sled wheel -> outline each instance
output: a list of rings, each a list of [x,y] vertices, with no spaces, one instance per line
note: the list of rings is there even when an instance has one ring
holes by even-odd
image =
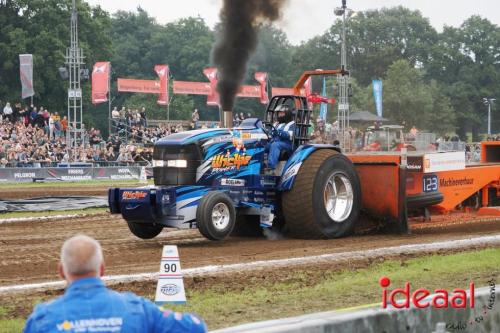
[[[324,149],[313,152],[302,165],[298,172],[293,188],[289,191],[283,193],[283,212],[285,219],[285,228],[292,237],[308,239],[327,238],[336,238],[345,236],[351,233],[359,216],[361,201],[361,190],[358,176],[352,163],[347,157],[333,150]]]
[[[216,191],[208,193],[201,199],[196,212],[196,220],[199,231],[202,235],[211,240],[222,240],[229,236],[234,229],[236,216],[234,205],[231,199],[227,195],[222,192]]]

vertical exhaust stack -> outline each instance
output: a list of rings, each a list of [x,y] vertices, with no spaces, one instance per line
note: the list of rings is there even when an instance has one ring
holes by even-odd
[[[230,109],[229,111],[223,111],[223,127],[228,128],[232,128],[233,126],[233,113]]]
[[[212,61],[218,69],[219,79],[217,86],[217,90],[220,95],[220,103],[223,111],[221,121],[223,121],[225,127],[232,127],[232,113],[236,96],[245,76],[247,64],[250,57],[255,50],[257,45],[258,26],[265,21],[272,22],[278,20],[281,16],[281,10],[288,0],[223,0],[223,7],[220,13],[222,28],[217,41],[212,50]]]

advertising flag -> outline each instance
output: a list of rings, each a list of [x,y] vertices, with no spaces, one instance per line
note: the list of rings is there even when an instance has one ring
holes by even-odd
[[[256,72],[255,75],[255,80],[259,82],[260,84],[260,100],[262,104],[268,104],[269,102],[269,98],[267,88],[267,82],[268,74],[264,72]]]
[[[22,87],[22,99],[33,96],[34,95],[33,80],[33,59],[32,54],[19,54],[20,64],[20,76]]]
[[[218,79],[217,76],[217,68],[206,68],[203,72],[210,82],[210,87],[211,87],[209,95],[207,97],[207,105],[212,106],[219,106],[220,102],[219,101],[219,95],[216,88]]]
[[[160,80],[160,93],[157,102],[160,105],[168,105],[169,101],[168,80],[169,82],[169,66],[167,65],[155,65],[155,71],[157,74]]]
[[[375,103],[377,114],[380,117],[384,116],[383,115],[382,94],[382,88],[383,90],[382,81],[379,79],[375,79],[377,80],[373,80],[373,92]]]
[[[92,103],[95,104],[103,103],[108,101],[109,85],[110,66],[110,62],[96,62],[93,68],[92,75]]]
[[[320,118],[326,121],[327,114],[328,110],[328,104],[326,103],[321,103],[320,110]],[[326,78],[323,78],[322,96],[325,97],[326,97]]]

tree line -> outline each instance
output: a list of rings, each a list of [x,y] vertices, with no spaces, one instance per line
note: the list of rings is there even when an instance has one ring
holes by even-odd
[[[352,111],[366,110],[375,112],[371,83],[374,78],[383,80],[383,96],[384,116],[398,123],[405,121],[407,125],[443,134],[456,132],[464,139],[469,132],[475,139],[486,130],[487,109],[481,100],[485,97],[500,97],[500,28],[485,18],[471,16],[458,27],[446,27],[439,33],[420,12],[400,7],[360,12],[347,23],[348,49],[348,65],[353,81]],[[202,18],[192,17],[161,25],[141,7],[134,12],[118,11],[112,15],[99,7],[79,1],[79,40],[86,56],[86,65],[90,70],[95,61],[111,61],[113,83],[119,77],[154,78],[154,64],[169,64],[175,80],[206,81],[201,71],[212,64],[209,56],[219,28],[210,29]],[[65,50],[69,45],[69,24],[72,0],[8,0],[6,5],[0,6],[0,99],[14,101],[20,100],[19,53],[30,53],[34,55],[34,70],[35,102],[54,111],[65,112],[67,83],[59,78],[57,68],[64,65]],[[326,32],[298,45],[291,45],[283,31],[273,26],[263,25],[260,29],[258,47],[248,66],[247,82],[255,84],[252,78],[255,71],[268,71],[272,86],[291,87],[304,70],[320,68],[328,69],[340,67],[341,22],[337,20]],[[195,106],[205,120],[217,119],[218,111],[205,105],[205,96],[186,96],[174,95],[170,110],[170,119],[188,119]],[[116,82],[112,86],[114,106],[147,107],[150,118],[166,118],[166,109],[156,105],[156,95],[116,94]],[[90,82],[84,83],[84,119],[90,126],[105,127],[107,115],[107,105],[93,106],[90,102]],[[257,100],[238,99],[235,111],[260,115],[263,109]],[[500,117],[494,112],[492,127],[494,133],[500,131]],[[337,113],[330,110],[331,118]]]

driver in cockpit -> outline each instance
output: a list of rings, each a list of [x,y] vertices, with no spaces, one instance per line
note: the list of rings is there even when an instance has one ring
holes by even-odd
[[[275,122],[273,130],[271,134],[272,138],[269,145],[268,167],[272,170],[274,170],[278,163],[281,152],[285,151],[290,154],[292,151],[292,142],[295,129],[295,123],[292,119],[292,114],[288,105],[282,104],[284,105],[278,105],[273,112],[277,112],[277,122]]]

